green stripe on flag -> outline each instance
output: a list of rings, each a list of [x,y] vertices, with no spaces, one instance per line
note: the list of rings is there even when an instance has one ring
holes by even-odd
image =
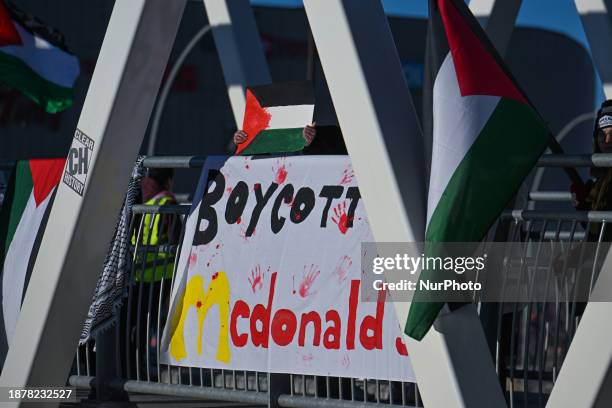
[[[549,132],[542,120],[530,106],[510,99],[501,99],[486,125],[457,168],[442,195],[427,227],[426,242],[477,242],[481,240],[520,186],[547,145],[549,138]],[[444,304],[439,302],[427,303],[427,293],[417,291],[413,299],[405,329],[406,334],[418,340],[423,339]],[[438,282],[444,280],[444,275],[440,271],[424,270],[420,278]]]
[[[15,168],[15,174],[11,181],[12,185],[10,186],[1,209],[0,214],[0,248],[3,252],[0,255],[0,270],[4,262],[4,258],[12,241],[14,235],[24,210],[30,198],[33,188],[33,183],[28,161],[19,161]],[[14,186],[19,186],[18,190]]]
[[[271,153],[278,153],[295,152],[303,150],[305,144],[305,140],[303,136],[303,128],[283,128],[281,129],[267,129],[258,134],[254,139],[240,154],[243,155],[247,155]]]
[[[545,125],[531,107],[510,99],[501,99],[486,125],[452,176],[432,216],[427,228],[426,240],[436,242],[475,242],[481,240],[501,211],[513,196],[548,144],[549,132]]]
[[[47,80],[39,75],[20,59],[2,52],[0,52],[0,82],[19,90],[35,102],[41,106],[49,113],[55,113],[60,112],[70,107],[73,101],[73,89],[61,86]]]

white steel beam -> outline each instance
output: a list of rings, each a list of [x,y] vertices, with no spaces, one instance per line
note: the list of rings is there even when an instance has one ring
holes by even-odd
[[[242,127],[245,104],[245,87],[270,83],[271,78],[253,13],[249,0],[204,0],[204,4],[210,25],[211,25],[216,46],[225,79],[232,110],[238,129]]]
[[[379,0],[304,0],[304,5],[343,135],[359,184],[374,235],[378,242],[418,242],[424,239],[425,204],[425,170],[422,134],[384,11]],[[437,326],[420,342],[407,339],[408,348],[425,407],[503,407],[505,403],[480,323],[472,305],[454,312],[446,314],[438,319]],[[409,303],[394,303],[401,323],[405,322]]]
[[[612,314],[612,302],[588,302],[579,324],[548,401],[547,406],[552,408],[563,407],[578,407],[605,408],[612,406],[612,326],[609,321]],[[592,293],[592,298],[600,300],[607,299],[612,291],[612,250],[609,250]]]
[[[608,323],[612,312],[612,303],[602,302],[589,302],[586,307],[546,407],[575,406],[604,407],[612,406],[612,341],[612,326]],[[595,64],[604,83],[604,91],[607,98],[612,98],[612,74],[611,67],[612,61],[609,54],[609,45],[612,40],[612,31],[606,5],[603,0],[576,0],[576,5],[585,29]],[[609,251],[604,262],[598,279],[593,289],[592,297],[602,299],[607,298],[603,294],[612,292],[612,251]]]
[[[514,30],[516,20],[523,0],[496,0],[494,3],[490,16],[487,22],[485,31],[501,56],[504,58]]]
[[[423,145],[420,127],[389,28],[379,0],[304,0],[306,12],[342,132],[360,184],[360,191],[367,197],[365,203],[374,232],[380,241],[405,242],[421,242],[424,235],[425,207],[425,191]]]
[[[488,18],[491,14],[495,4],[496,0],[471,0],[469,3],[469,7],[472,13],[478,18]]]
[[[27,386],[63,386],[68,376],[77,344],[92,296],[113,232],[135,159],[142,141],[185,5],[186,0],[116,0],[111,17],[79,120],[71,148],[88,149],[89,168],[74,176],[85,184],[82,190],[75,182],[72,189],[65,181],[71,178],[65,174],[57,190],[54,203],[35,264],[16,329],[0,379],[0,386],[22,387]]]
[[[478,18],[495,47],[502,57],[504,57],[512,35],[517,17],[523,0],[470,0],[469,5],[470,11]]]

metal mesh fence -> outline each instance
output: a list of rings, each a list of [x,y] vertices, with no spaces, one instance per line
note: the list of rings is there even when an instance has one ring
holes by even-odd
[[[592,290],[597,265],[601,262],[605,252],[599,250],[605,246],[608,220],[612,219],[612,212],[569,212],[513,211],[504,214],[498,223],[496,231],[502,230],[507,236],[506,240],[514,246],[520,245],[520,254],[507,257],[506,266],[514,265],[520,267],[519,284],[528,288],[535,287],[535,280],[544,280],[552,282],[556,302],[532,302],[533,293],[529,291],[531,300],[521,303],[481,304],[481,315],[485,330],[489,335],[496,368],[510,407],[543,407],[546,403],[568,350],[587,302],[576,300],[577,285],[581,274],[586,274]],[[552,245],[564,247],[566,256],[562,259],[546,256],[544,247]],[[584,251],[585,246],[574,244],[591,241],[596,247],[595,253]],[[573,299],[573,301],[562,301],[558,299]]]
[[[421,406],[417,386],[411,383],[373,379],[284,374],[272,374],[264,372],[227,370],[197,367],[184,367],[162,364],[160,360],[160,340],[167,318],[170,296],[174,282],[176,262],[184,232],[185,218],[189,210],[188,205],[145,206],[139,205],[133,207],[133,217],[131,221],[133,261],[128,295],[124,302],[119,327],[114,331],[116,355],[103,357],[117,360],[117,377],[123,381],[114,383],[123,389],[164,395],[185,396],[267,404],[276,387],[283,391],[276,396],[279,406],[307,406],[316,404],[344,406],[355,402],[381,404],[392,406]],[[96,376],[95,342],[91,341],[77,348],[71,383],[76,386],[91,383],[90,379]],[[152,244],[150,232],[156,216],[160,216],[158,230],[177,231],[173,238]]]

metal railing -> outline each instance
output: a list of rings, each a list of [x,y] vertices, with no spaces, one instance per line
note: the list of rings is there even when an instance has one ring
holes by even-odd
[[[131,224],[133,261],[127,298],[124,302],[120,325],[114,330],[115,356],[96,357],[94,340],[79,347],[76,353],[73,374],[68,380],[71,385],[80,388],[96,387],[96,361],[117,360],[115,377],[105,379],[107,386],[120,391],[202,399],[288,407],[351,407],[355,404],[406,407],[420,406],[420,400],[416,384],[411,383],[373,379],[287,374],[192,367],[184,367],[162,364],[160,360],[160,338],[168,315],[169,298],[174,282],[176,260],[184,232],[184,219],[189,210],[188,205],[170,205],[160,206],[134,205]],[[168,238],[161,243],[150,243],[151,235],[145,231],[151,231],[156,215],[162,217],[158,231],[168,230]],[[148,165],[179,164],[175,159],[145,161]]]
[[[171,366],[161,363],[159,338],[166,322],[169,295],[175,275],[173,269],[184,231],[184,220],[189,208],[183,205],[169,206],[150,206],[138,205],[133,207],[134,259],[128,297],[125,302],[120,327],[114,331],[116,355],[97,360],[117,359],[116,376],[105,379],[110,387],[122,391],[289,407],[316,407],[325,406],[354,408],[356,405],[421,406],[417,384],[373,379],[347,378]],[[480,304],[479,309],[499,378],[510,407],[543,407],[553,386],[579,322],[584,304],[580,302],[530,302],[520,304],[512,303]],[[605,239],[612,221],[612,212],[546,211],[520,210],[505,211],[489,235],[490,239],[524,244],[523,252],[515,259],[509,259],[509,263],[526,261],[528,252],[549,242],[593,242],[599,246]],[[95,345],[91,342],[77,349],[73,374],[68,381],[74,386],[88,388],[96,383]],[[547,154],[537,164],[550,167],[581,166],[612,167],[612,155],[560,156]],[[150,157],[143,162],[148,167],[168,167],[177,168],[202,167],[205,157]],[[152,245],[143,231],[151,228],[154,215],[160,215],[169,231],[178,231],[164,243]],[[572,196],[566,192],[532,192],[528,198],[533,201],[569,202]],[[530,279],[551,269],[550,259],[537,260],[525,269],[525,279]],[[142,278],[147,267],[159,268],[163,271],[159,279],[148,281]],[[559,290],[573,290],[572,273],[565,273],[559,283]]]
[[[553,212],[516,210],[504,212],[496,227],[507,233],[507,241],[521,248],[519,255],[508,259],[507,265],[514,261],[521,269],[519,286],[533,287],[536,280],[545,280],[553,282],[556,300],[547,302],[536,301],[534,291],[530,291],[529,300],[523,303],[503,303],[487,305],[496,316],[488,320],[489,326],[484,328],[492,338],[494,346],[493,354],[496,368],[510,407],[544,407],[551,391],[577,328],[586,302],[576,297],[580,274],[589,274],[590,291],[596,278],[596,268],[609,247],[611,229],[608,224],[612,221],[612,211],[576,211]],[[560,245],[566,255],[562,261],[557,257],[543,255],[542,247]],[[584,251],[584,242],[589,242],[593,247],[591,251]],[[508,273],[504,272],[507,280]]]

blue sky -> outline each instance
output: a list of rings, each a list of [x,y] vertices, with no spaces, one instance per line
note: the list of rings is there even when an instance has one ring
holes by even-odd
[[[428,14],[427,5],[427,0],[383,0],[383,4],[388,14],[397,16],[426,18]],[[252,5],[278,7],[301,8],[303,3],[302,0],[251,0]]]
[[[552,30],[566,35],[588,48],[586,40],[573,0],[524,0],[517,23],[518,25]],[[383,5],[387,14],[401,17],[428,18],[427,0],[383,0]],[[253,5],[264,6],[298,8],[302,7],[302,0],[250,0]]]

